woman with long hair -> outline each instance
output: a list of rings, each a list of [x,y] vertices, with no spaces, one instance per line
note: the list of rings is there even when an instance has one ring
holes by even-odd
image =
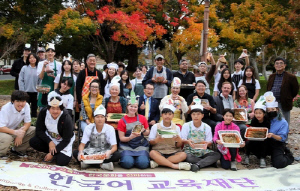
[[[234,83],[232,82],[231,73],[230,75],[230,70],[226,68],[221,72],[221,77],[219,82],[215,84],[214,89],[214,96],[216,96],[221,93],[221,90],[223,82],[228,82],[232,83],[233,88],[234,87],[230,94],[231,95],[233,96],[233,100],[235,99],[236,87]]]
[[[122,85],[123,83],[123,92],[125,97],[129,96],[132,89],[132,85],[129,78],[129,74],[127,70],[123,70],[120,74],[121,80]]]
[[[142,84],[143,78],[142,73],[143,75],[142,70],[142,68],[138,67],[136,67],[136,70],[134,74],[135,74],[136,78],[132,80],[131,81],[132,89],[135,93],[137,95],[142,96],[144,93],[144,86]]]
[[[251,66],[247,66],[244,71],[244,73],[243,77],[239,82],[238,88],[239,87],[242,85],[244,85],[246,86],[248,90],[248,94],[249,98],[254,100],[254,102],[256,101],[259,95],[259,92],[261,88],[259,81],[256,79],[255,78],[255,69]]]

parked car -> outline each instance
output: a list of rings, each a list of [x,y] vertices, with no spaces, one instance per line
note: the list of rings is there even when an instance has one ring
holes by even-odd
[[[2,75],[6,73],[10,73],[11,69],[11,66],[9,65],[4,65],[4,66],[0,68],[0,75]]]

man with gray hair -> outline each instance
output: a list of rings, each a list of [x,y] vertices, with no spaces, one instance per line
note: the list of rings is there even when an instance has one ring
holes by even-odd
[[[173,73],[173,77],[178,77],[181,81],[181,86],[179,95],[186,99],[188,96],[189,95],[193,93],[194,89],[195,81],[195,77],[193,73],[189,71],[188,70],[188,61],[184,59],[181,59],[179,63],[179,70]]]
[[[82,96],[83,96],[89,92],[89,85],[94,79],[98,79],[100,82],[101,83],[100,92],[101,95],[104,95],[104,84],[102,72],[96,69],[96,56],[93,54],[89,54],[87,57],[86,61],[87,67],[79,72],[76,83],[76,92],[77,100],[74,100],[80,105]]]

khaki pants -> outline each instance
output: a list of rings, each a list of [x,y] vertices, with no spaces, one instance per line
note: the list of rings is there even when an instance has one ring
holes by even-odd
[[[5,156],[7,152],[7,151],[14,140],[15,140],[16,136],[14,135],[9,134],[5,133],[0,133],[0,156]],[[33,136],[34,138],[35,132],[35,127],[31,125],[25,134],[23,138],[22,144],[16,147],[15,145],[15,150],[19,152],[25,152],[28,148],[30,145],[29,146],[29,141]]]

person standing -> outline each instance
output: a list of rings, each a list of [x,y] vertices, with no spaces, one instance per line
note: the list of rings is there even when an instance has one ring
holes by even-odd
[[[173,77],[178,77],[181,81],[182,84],[195,85],[195,77],[193,73],[189,71],[188,70],[188,61],[184,59],[181,59],[179,63],[179,70],[173,73]],[[183,87],[181,85],[179,95],[186,99],[188,96],[189,95],[193,93],[194,89],[187,86],[187,87]]]
[[[18,81],[19,85],[19,89],[22,91],[24,91],[28,94],[29,98],[28,102],[31,106],[31,117],[37,117],[37,91],[36,87],[38,83],[38,77],[39,76],[35,75],[37,71],[37,66],[39,62],[39,58],[35,55],[36,54],[30,53],[26,61],[26,65],[23,66],[19,75],[19,79]]]
[[[19,74],[23,66],[25,65],[26,61],[26,60],[28,56],[31,52],[31,45],[29,44],[25,44],[24,51],[23,49],[23,54],[22,58],[19,59],[14,61],[14,62],[11,69],[10,74],[15,77],[15,84],[14,86],[15,90],[19,90],[18,80],[19,76]]]
[[[148,70],[142,82],[144,86],[150,82],[154,83],[155,87],[153,97],[159,101],[160,104],[161,99],[167,95],[168,93],[169,88],[171,85],[173,79],[173,75],[171,71],[167,68],[164,65],[164,58],[161,54],[157,54],[159,55],[156,55],[155,60],[156,67],[153,66],[153,67]]]
[[[103,95],[104,95],[103,76],[101,72],[102,71],[97,70],[95,66],[96,66],[96,56],[93,54],[88,54],[86,62],[88,67],[83,70],[81,70],[76,81],[76,95],[77,101],[80,105],[83,96],[87,94],[88,93],[90,89],[89,85],[94,79],[98,79],[99,80],[101,85],[100,90],[100,94]]]
[[[274,64],[276,71],[276,73],[270,75],[268,80],[267,87],[267,91],[272,91],[275,97],[278,102],[278,106],[281,110],[288,124],[290,124],[290,110],[292,110],[293,104],[293,99],[297,94],[299,90],[299,85],[296,77],[292,74],[285,71],[286,64],[286,60],[283,58],[279,57],[275,59],[275,64]]]
[[[38,47],[37,52],[38,58],[39,56],[39,61],[44,61],[46,59],[45,56],[45,52],[46,52],[44,47]]]
[[[72,63],[73,67],[73,74],[77,77],[78,77],[80,70],[81,72],[80,65],[80,61],[75,59]]]

